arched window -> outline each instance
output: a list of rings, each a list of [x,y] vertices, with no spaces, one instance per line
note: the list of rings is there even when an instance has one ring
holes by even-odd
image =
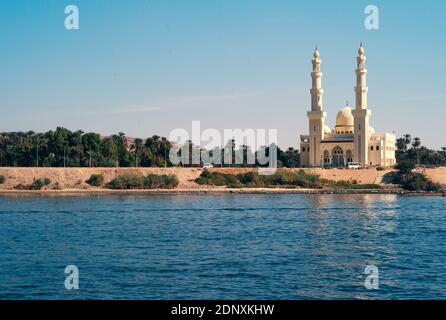
[[[353,157],[352,152],[351,150],[347,150],[346,153],[347,160],[348,164],[349,162],[353,162]]]
[[[371,145],[370,150],[373,151],[374,149],[373,145],[372,147]]]
[[[329,164],[330,163],[330,159],[329,152],[330,151],[326,150],[324,152],[324,162],[325,164]]]
[[[379,146],[376,146],[376,151],[379,151],[380,150]]]

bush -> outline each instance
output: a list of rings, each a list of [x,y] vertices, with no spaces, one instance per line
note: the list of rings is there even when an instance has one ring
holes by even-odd
[[[414,173],[409,175],[409,176],[402,180],[401,186],[405,189],[411,191],[438,191],[442,188],[441,187],[440,185],[433,182],[427,178],[424,174],[420,173]]]
[[[164,181],[164,186],[167,188],[174,188],[178,186],[179,182],[176,176],[176,175],[171,174],[169,175],[164,175],[162,176]]]
[[[164,188],[167,189],[175,188],[178,184],[179,183],[177,177],[174,175],[160,175],[150,174],[145,178],[144,183],[145,188],[152,189]]]
[[[283,186],[287,187],[292,186],[311,188],[321,188],[323,185],[321,180],[318,175],[308,174],[301,170],[299,172],[287,171],[278,171],[272,175],[261,176],[256,172],[249,172],[237,175],[229,174],[225,174],[217,172],[209,172],[205,170],[196,181],[198,184],[209,185],[235,187],[264,187]]]
[[[415,169],[416,166],[414,162],[408,161],[402,161],[396,165],[396,169],[400,171],[403,175],[411,173],[413,169]]]
[[[339,181],[325,180],[325,185],[335,189],[379,189],[383,188],[380,185],[367,183],[368,184],[359,184],[357,180],[347,181],[343,180]]]
[[[314,189],[320,189],[326,187],[334,188],[367,189],[375,189],[382,188],[378,185],[374,184],[359,184],[355,180],[351,182],[347,181],[341,181],[337,182],[325,179],[321,179],[319,175],[306,173],[304,170],[296,171],[282,170],[277,171],[272,175],[262,176],[255,172],[249,172],[242,174],[235,175],[216,172],[209,172],[205,170],[196,181],[198,184],[219,186],[236,187],[298,187]]]
[[[3,184],[5,182],[6,178],[2,175],[0,175],[0,184]]]
[[[108,182],[106,186],[111,189],[143,189],[144,187],[144,177],[142,176],[134,175],[130,174],[126,174],[117,177]]]
[[[263,182],[259,175],[255,172],[246,172],[248,173],[236,175],[240,183],[244,185],[251,185],[256,186],[263,185]]]
[[[92,174],[90,178],[86,181],[87,184],[98,187],[103,185],[104,183],[104,178],[102,174]]]
[[[209,172],[208,170],[204,170],[200,176],[200,177],[196,179],[197,184],[208,185],[223,186],[240,187],[241,185],[239,178],[240,175],[225,174],[217,172]]]
[[[29,185],[18,184],[20,185],[15,186],[15,189],[20,190],[41,190],[44,186],[48,186],[51,182],[50,179],[46,178],[42,178],[38,179],[34,179],[33,183]]]
[[[171,189],[176,187],[179,183],[177,177],[174,175],[160,175],[150,174],[146,177],[138,175],[130,174],[126,174],[117,177],[112,180],[106,184],[106,187],[112,189]]]
[[[412,171],[415,167],[413,162],[406,161],[404,162],[398,163],[396,167],[399,171],[393,176],[393,183],[398,184],[405,190],[414,191],[437,191],[441,190],[441,185],[434,182],[427,178],[424,173]]]
[[[292,171],[278,171],[272,175],[268,176],[263,176],[265,181],[265,185],[292,186],[306,188],[314,188],[319,189],[324,186],[324,180],[320,179],[320,176],[315,174],[308,174],[303,170],[299,170],[297,173]]]

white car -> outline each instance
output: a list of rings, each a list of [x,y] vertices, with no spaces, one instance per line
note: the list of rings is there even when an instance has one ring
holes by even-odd
[[[209,163],[205,163],[203,164],[203,168],[206,168],[204,169],[209,168],[213,168],[213,164]]]
[[[360,163],[356,162],[349,162],[348,164],[348,168],[351,169],[358,169],[362,167],[362,165]]]

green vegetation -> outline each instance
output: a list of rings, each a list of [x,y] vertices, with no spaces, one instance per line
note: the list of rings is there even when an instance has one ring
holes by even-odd
[[[393,182],[400,185],[406,190],[413,191],[439,191],[442,186],[429,180],[424,173],[413,171],[416,167],[415,163],[410,161],[401,161],[396,167],[398,170],[397,174],[394,177]]]
[[[404,176],[406,176],[412,173],[412,172],[416,167],[415,163],[411,161],[401,161],[396,165],[396,169],[399,170],[399,173]]]
[[[415,164],[426,166],[446,166],[446,147],[442,147],[440,151],[429,149],[426,147],[421,145],[421,139],[417,137],[413,138],[410,134],[404,134],[401,138],[397,139],[396,146],[396,157],[397,163],[404,162],[411,162]]]
[[[87,184],[98,187],[103,185],[105,180],[102,174],[92,174],[88,180],[86,182]]]
[[[111,136],[103,137],[96,133],[85,133],[81,131],[72,131],[59,127],[54,131],[49,131],[45,133],[25,132],[18,132],[0,133],[0,166],[19,167],[32,167],[36,166],[43,167],[157,167],[174,166],[169,160],[169,155],[172,145],[166,138],[155,135],[147,139],[129,138],[122,132]],[[248,146],[241,146],[237,149],[243,151],[244,161],[240,164],[235,164],[235,151],[236,147],[234,141],[230,140],[224,148],[217,148],[209,151],[213,154],[220,151],[222,155],[232,147],[233,164],[222,166],[250,167],[259,166],[259,164],[247,164],[248,155],[256,157],[258,152],[252,152]],[[293,148],[288,148],[285,152],[277,148],[277,167],[299,167],[299,151]],[[199,148],[189,141],[189,163],[192,163],[192,150]],[[192,165],[183,164],[183,166],[201,166],[200,164]],[[263,147],[269,155],[269,147]]]
[[[18,184],[20,185],[15,186],[15,189],[20,190],[41,190],[44,186],[48,186],[51,182],[50,179],[46,178],[42,178],[38,179],[34,179],[33,183],[29,185]]]
[[[325,178],[324,182],[326,187],[329,187],[335,189],[359,189],[363,190],[368,189],[379,189],[383,188],[380,185],[376,184],[361,184],[356,181],[356,180],[351,181],[347,181],[341,180],[343,181],[338,181],[326,180]]]
[[[179,183],[177,177],[174,175],[158,175],[150,174],[144,177],[144,176],[132,174],[126,174],[117,177],[112,180],[106,184],[106,187],[112,189],[171,189],[176,187]]]
[[[410,175],[408,179],[404,180],[401,184],[404,189],[412,191],[438,191],[442,188],[441,187],[440,185],[433,182],[427,178],[424,174],[420,173],[415,173]]]
[[[169,160],[169,155],[172,145],[166,138],[155,135],[147,139],[129,138],[123,132],[105,137],[93,132],[87,133],[80,131],[72,131],[58,126],[56,130],[43,133],[37,133],[32,131],[24,132],[8,132],[0,133],[0,166],[11,167],[154,167],[174,166]],[[437,166],[446,165],[446,146],[439,151],[426,148],[422,145],[419,137],[412,138],[411,134],[406,134],[396,141],[396,162],[409,161],[426,166]],[[223,154],[232,148],[233,160],[232,165],[223,165],[223,167],[253,167],[262,166],[257,162],[253,164],[247,164],[248,157],[256,159],[259,151],[251,150],[247,145],[236,146],[234,140],[229,140],[224,148],[216,148],[210,151],[212,154],[219,153]],[[285,150],[277,149],[277,167],[295,168],[299,167],[299,151],[291,147]],[[243,160],[241,164],[235,164],[235,149],[243,151]],[[189,160],[197,146],[189,144]],[[261,146],[259,150],[264,149],[268,155],[270,147]],[[182,166],[201,166],[199,165],[186,165]]]
[[[6,178],[2,175],[0,175],[0,184],[3,184],[6,180]]]
[[[276,187],[295,188],[297,187],[315,189],[329,188],[342,189],[377,189],[382,188],[378,185],[372,184],[359,184],[355,181],[351,182],[347,181],[340,181],[336,182],[331,180],[321,179],[319,175],[306,173],[304,170],[294,171],[284,170],[280,170],[272,175],[260,175],[256,172],[249,172],[236,175],[230,174],[226,174],[204,170],[196,182],[203,185],[226,186],[231,188],[252,187],[268,187],[266,188]]]
[[[131,139],[121,133],[106,137],[102,137],[96,133],[85,133],[81,131],[72,131],[59,127],[54,131],[49,131],[45,133],[23,132],[0,133],[0,166],[23,167],[41,166],[46,167],[120,167],[141,166],[146,167],[172,165],[164,159],[168,157],[171,144],[166,138],[154,136],[145,140],[139,139]]]

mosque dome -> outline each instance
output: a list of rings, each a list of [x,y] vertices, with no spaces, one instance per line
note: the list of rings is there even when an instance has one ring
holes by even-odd
[[[354,120],[351,109],[350,107],[343,107],[338,113],[336,117],[336,127],[353,127],[354,123]]]
[[[320,54],[319,56],[319,51],[316,49],[314,53],[314,58],[319,58]]]
[[[331,129],[326,125],[324,127],[324,133],[326,134],[330,134],[331,133]]]

